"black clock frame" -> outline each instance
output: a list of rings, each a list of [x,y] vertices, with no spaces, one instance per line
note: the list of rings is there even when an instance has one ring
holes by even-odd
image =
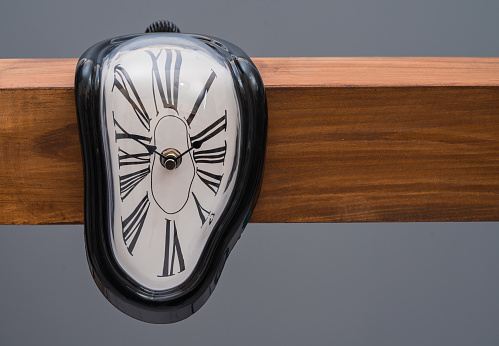
[[[209,36],[193,34],[163,33],[147,33],[122,36],[100,42],[87,50],[78,61],[75,77],[75,95],[85,178],[85,241],[88,264],[94,280],[105,297],[120,310],[132,317],[150,323],[173,323],[189,317],[205,303],[216,286],[227,258],[250,218],[258,197],[262,180],[267,130],[267,104],[263,82],[255,65],[241,49],[231,43]],[[107,173],[111,168],[105,157],[109,150],[101,116],[101,87],[102,61],[117,47],[131,39],[151,35],[185,35],[196,39],[212,49],[213,53],[222,57],[231,71],[239,104],[241,129],[239,167],[234,189],[222,215],[213,230],[191,275],[180,285],[169,290],[157,291],[143,287],[130,278],[115,260],[110,242],[113,199],[112,182],[107,182]]]

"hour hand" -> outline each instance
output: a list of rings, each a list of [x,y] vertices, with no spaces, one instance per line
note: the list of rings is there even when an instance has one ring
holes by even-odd
[[[136,138],[131,137],[133,139],[145,147],[149,154],[151,155],[154,153],[158,154],[159,156],[165,158],[166,160],[166,157],[157,151],[157,147],[153,145],[147,144]]]
[[[144,143],[144,142],[137,138],[132,137],[128,137],[134,140],[146,148],[146,149],[149,153],[150,154],[154,153],[156,151],[157,147],[149,144]]]

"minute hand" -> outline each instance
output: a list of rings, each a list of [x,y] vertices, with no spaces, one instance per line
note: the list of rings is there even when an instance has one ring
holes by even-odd
[[[191,148],[185,151],[177,157],[176,158],[175,160],[177,161],[178,160],[187,153],[194,149],[199,149],[201,147],[202,143],[203,142],[198,141],[194,141],[196,142],[193,142]]]

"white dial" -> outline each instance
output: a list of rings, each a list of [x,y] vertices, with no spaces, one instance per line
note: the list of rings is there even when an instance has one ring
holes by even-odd
[[[166,290],[176,287],[187,279],[197,264],[203,250],[234,190],[235,179],[238,172],[240,113],[231,73],[225,63],[206,48],[192,39],[177,37],[162,45],[159,37],[151,34],[154,44],[142,39],[139,44],[133,39],[121,46],[104,60],[101,94],[101,107],[106,116],[103,127],[107,129],[107,155],[111,166],[109,179],[114,196],[110,223],[112,250],[117,261],[124,271],[139,284],[153,290]]]

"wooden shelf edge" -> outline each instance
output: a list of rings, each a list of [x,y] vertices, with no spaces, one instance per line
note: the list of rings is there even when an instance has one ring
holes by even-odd
[[[283,87],[401,87],[428,86],[499,86],[499,58],[482,58],[460,57],[449,58],[435,57],[410,57],[394,58],[390,57],[344,58],[296,58],[252,58],[261,73],[266,88]],[[74,81],[74,71],[78,59],[0,59],[0,89],[41,88],[72,88]]]
[[[269,130],[263,186],[251,222],[389,222],[442,221],[499,221],[499,58],[254,58],[266,85],[269,110]],[[0,62],[0,224],[78,224],[83,222],[83,177],[72,84],[76,59],[12,59]]]

